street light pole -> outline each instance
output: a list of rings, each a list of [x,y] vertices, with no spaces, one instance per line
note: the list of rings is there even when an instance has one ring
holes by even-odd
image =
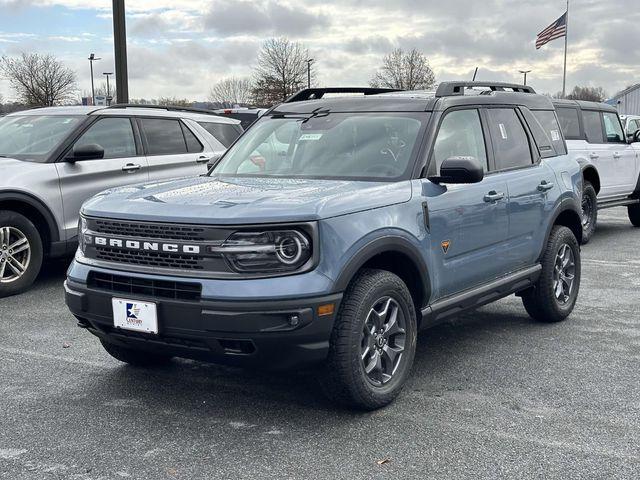
[[[113,14],[114,40],[115,64],[116,88],[119,103],[129,103],[127,59],[125,5],[124,0],[112,0]]]
[[[314,59],[308,59],[306,60],[307,64],[307,70],[308,84],[308,88],[311,88],[311,65],[314,61]]]
[[[519,74],[520,73],[524,75],[523,84],[526,85],[527,85],[527,74],[531,72],[533,70],[519,70]]]
[[[91,53],[88,59],[90,61],[91,83],[92,100],[92,104],[95,105],[95,95],[94,82],[93,65],[93,61],[96,61],[102,59],[98,57],[96,57],[94,53]]]
[[[107,94],[107,103],[109,106],[110,102],[110,97],[111,97],[110,93],[110,89],[109,76],[114,74],[112,73],[114,72],[103,72],[103,76],[104,74],[106,76]]]

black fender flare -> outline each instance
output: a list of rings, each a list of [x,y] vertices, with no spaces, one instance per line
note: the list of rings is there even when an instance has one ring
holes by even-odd
[[[422,279],[423,291],[423,296],[425,303],[429,303],[431,290],[431,281],[429,275],[429,271],[423,257],[417,247],[407,239],[399,235],[386,235],[372,240],[357,251],[345,265],[340,272],[334,284],[335,291],[344,291],[347,287],[355,275],[369,260],[378,255],[384,253],[396,253],[404,255],[414,263]]]
[[[5,191],[0,193],[0,204],[7,201],[23,203],[35,209],[46,221],[49,232],[51,243],[60,241],[59,231],[57,223],[50,209],[40,200],[31,194],[15,191]]]
[[[564,198],[555,208],[552,215],[552,221],[548,224],[545,237],[545,242],[542,248],[542,250],[538,258],[541,259],[553,227],[560,216],[561,215],[566,212],[570,212],[575,213],[578,219],[581,220],[582,209],[575,198]],[[580,234],[580,238],[577,239],[580,245],[581,243],[581,232]]]

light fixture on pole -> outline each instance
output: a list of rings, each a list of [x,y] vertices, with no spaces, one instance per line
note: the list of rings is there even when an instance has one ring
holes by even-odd
[[[106,78],[106,82],[107,92],[106,91],[107,97],[107,104],[109,105],[111,101],[110,87],[109,76],[114,74],[112,73],[114,72],[103,72],[103,74]]]
[[[92,105],[95,105],[95,94],[94,83],[93,66],[93,62],[101,59],[100,57],[96,57],[94,53],[91,53],[88,59],[90,61],[91,81]]]
[[[307,70],[308,84],[308,88],[311,88],[311,65],[314,61],[314,59],[308,59],[306,60],[307,64]]]
[[[519,70],[519,73],[523,74],[524,77],[523,82],[524,85],[527,85],[527,74],[531,72],[533,70]]]

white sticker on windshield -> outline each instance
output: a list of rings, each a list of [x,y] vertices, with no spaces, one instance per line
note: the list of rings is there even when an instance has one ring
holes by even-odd
[[[560,135],[558,130],[550,130],[552,142],[553,141],[560,141]]]
[[[320,133],[311,134],[309,133],[306,134],[302,134],[299,139],[299,141],[314,141],[319,140],[324,135]]]
[[[498,125],[501,133],[502,138],[505,140],[509,139],[508,138],[505,126],[503,126],[505,125],[501,123]]]

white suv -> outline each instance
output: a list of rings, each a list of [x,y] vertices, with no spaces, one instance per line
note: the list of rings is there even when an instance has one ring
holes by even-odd
[[[615,108],[607,104],[572,100],[555,100],[554,103],[563,133],[566,139],[569,152],[582,165],[584,182],[582,203],[583,211],[583,243],[587,242],[595,231],[599,209],[626,205],[632,225],[640,228],[640,143],[640,132],[627,134]]]

